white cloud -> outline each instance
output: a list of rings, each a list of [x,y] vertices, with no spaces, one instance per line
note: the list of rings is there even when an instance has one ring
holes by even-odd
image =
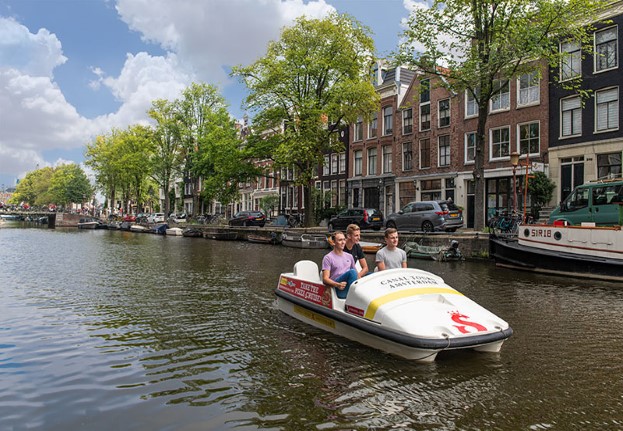
[[[301,0],[239,0],[217,1],[180,0],[173,2],[166,0],[117,0],[117,9],[122,19],[134,30],[140,32],[144,40],[158,44],[168,50],[176,53],[180,63],[193,70],[201,80],[212,84],[221,85],[228,79],[223,67],[251,63],[264,54],[269,40],[277,39],[283,27],[292,23],[295,18],[302,15],[313,17],[324,16],[335,9],[322,0],[305,3]]]
[[[23,73],[34,76],[44,76],[51,77],[54,68],[66,62],[67,58],[63,55],[60,40],[46,29],[39,29],[36,34],[31,33],[28,29],[11,18],[0,17],[0,67],[5,68],[13,68],[19,70]]]
[[[109,132],[112,127],[124,128],[131,124],[145,122],[152,101],[159,98],[174,99],[192,82],[205,82],[222,87],[230,81],[225,70],[234,65],[251,63],[264,54],[269,40],[277,39],[282,28],[299,16],[321,17],[335,9],[323,0],[169,0],[117,0],[116,6],[120,18],[145,40],[161,46],[167,54],[155,57],[145,52],[128,52],[121,71],[107,71],[103,65],[90,65],[82,82],[94,91],[109,90],[120,103],[119,110],[93,119],[84,118],[67,100],[54,79],[54,69],[68,61],[63,52],[61,40],[47,29],[38,29],[35,33],[12,18],[0,18],[0,119],[2,126],[0,137],[0,176],[20,176],[37,166],[53,166],[59,161],[44,161],[43,153],[75,150],[84,147],[96,134]]]

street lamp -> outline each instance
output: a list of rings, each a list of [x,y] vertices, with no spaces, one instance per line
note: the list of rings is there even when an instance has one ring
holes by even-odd
[[[516,176],[516,169],[519,163],[519,156],[520,156],[518,152],[512,152],[510,156],[510,160],[511,164],[513,167],[513,191],[514,195],[513,202],[513,214],[516,214],[517,210],[517,199]]]

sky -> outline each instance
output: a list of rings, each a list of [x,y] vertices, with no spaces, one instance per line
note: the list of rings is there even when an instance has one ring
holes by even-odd
[[[241,106],[247,90],[237,79],[228,76],[232,66],[250,64],[265,54],[268,41],[279,39],[280,31],[302,15],[318,19],[333,11],[349,14],[372,29],[378,56],[383,57],[396,49],[409,9],[426,4],[426,0],[0,0],[0,188],[12,187],[28,172],[38,168],[72,162],[82,164],[86,147],[97,135],[134,124],[148,122],[147,111],[155,99],[175,100],[180,97],[181,91],[194,81],[216,85],[229,104],[230,114],[241,119],[244,113]]]

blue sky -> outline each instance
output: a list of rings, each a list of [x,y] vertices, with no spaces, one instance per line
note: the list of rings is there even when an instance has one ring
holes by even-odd
[[[372,29],[379,57],[387,54],[397,47],[402,22],[415,4],[427,2],[411,0],[64,0],[0,0],[0,183],[6,187],[12,186],[30,170],[70,162],[83,163],[85,147],[97,134],[147,121],[146,112],[153,100],[160,98],[174,100],[190,82],[206,82],[217,86],[230,105],[230,112],[237,118],[242,118],[241,103],[246,89],[227,75],[232,65],[251,63],[264,54],[267,42],[278,38],[280,29],[292,23],[297,16],[321,17],[334,10],[350,14]]]

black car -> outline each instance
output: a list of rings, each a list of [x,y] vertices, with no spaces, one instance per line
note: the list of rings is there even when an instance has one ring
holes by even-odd
[[[380,230],[384,224],[384,220],[382,212],[380,210],[372,208],[352,208],[344,210],[331,218],[328,224],[329,230],[344,230],[350,224],[357,224],[362,229],[367,229]]]
[[[255,226],[264,227],[266,221],[266,217],[262,212],[258,211],[238,211],[228,222],[229,226]]]

